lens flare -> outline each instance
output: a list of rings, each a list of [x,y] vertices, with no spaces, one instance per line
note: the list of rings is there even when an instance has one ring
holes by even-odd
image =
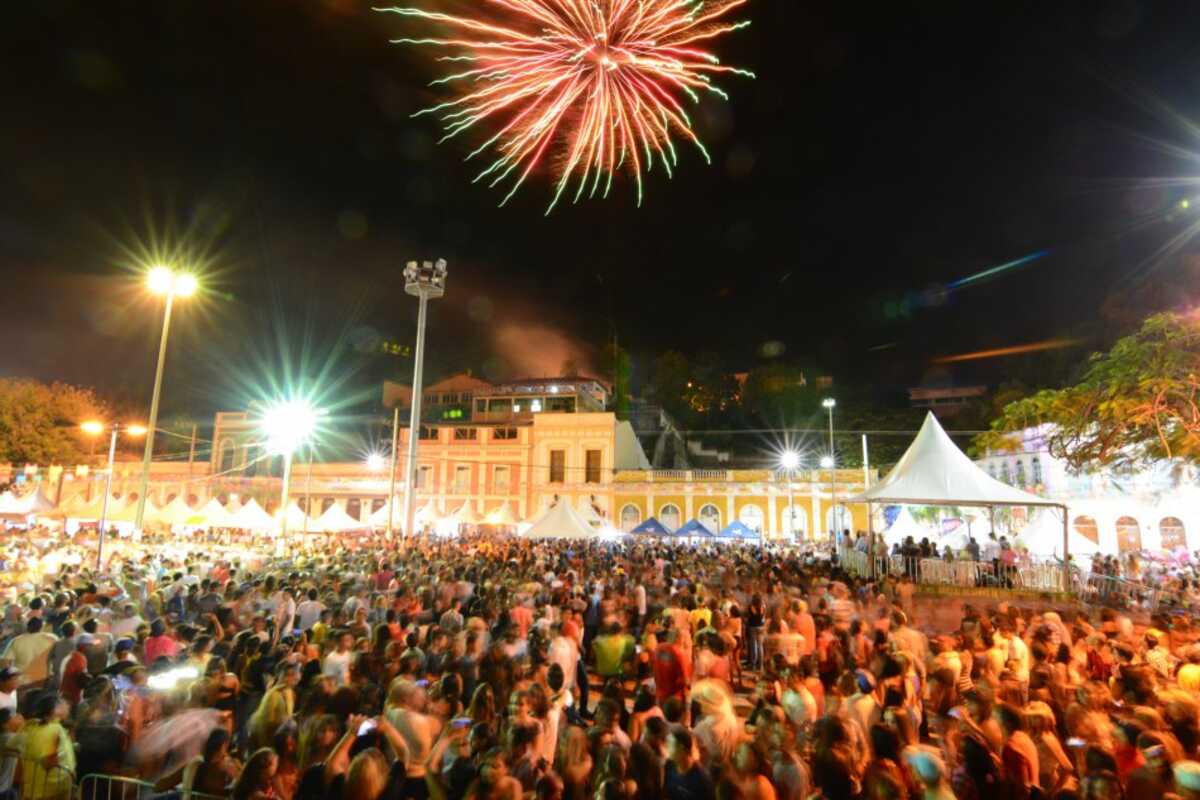
[[[1045,341],[1028,344],[973,352],[936,358],[932,363],[939,364],[954,363],[1047,351],[1072,347],[1082,343],[1081,339],[1051,339]]]
[[[615,173],[626,168],[635,178],[639,206],[643,195],[643,174],[659,163],[669,177],[678,163],[674,139],[690,141],[710,164],[711,158],[695,131],[682,102],[683,96],[698,104],[702,92],[728,98],[712,81],[713,75],[727,72],[753,78],[752,72],[720,64],[719,58],[698,45],[749,25],[749,21],[729,22],[727,15],[747,0],[493,0],[485,5],[496,12],[494,20],[398,7],[375,10],[423,20],[462,33],[444,38],[398,39],[395,43],[437,46],[451,52],[438,60],[465,63],[466,69],[434,81],[435,85],[463,86],[456,98],[416,113],[439,115],[446,131],[442,142],[486,122],[496,131],[468,156],[468,160],[491,148],[497,157],[475,180],[487,180],[494,187],[510,179],[513,185],[500,204],[505,205],[540,163],[555,158],[558,177],[548,215],[575,180],[574,200],[610,193]]]

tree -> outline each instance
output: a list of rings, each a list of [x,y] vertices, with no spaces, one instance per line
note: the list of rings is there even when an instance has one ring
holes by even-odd
[[[745,410],[769,427],[794,427],[807,420],[820,410],[820,395],[815,384],[816,372],[796,366],[781,364],[771,364],[753,369],[747,378],[742,399]]]
[[[89,420],[110,420],[112,415],[108,406],[97,398],[92,390],[61,383],[46,384],[30,379],[0,379],[0,460],[15,464],[28,463],[46,465],[78,462],[87,450],[80,424]]]
[[[659,355],[655,361],[653,391],[656,402],[673,417],[677,420],[682,421],[688,408],[686,396],[691,375],[691,366],[687,357],[676,351],[668,351]]]
[[[1041,392],[1007,405],[989,432],[978,437],[977,446],[993,449],[1010,449],[1019,444],[1014,434],[1029,427],[1050,423],[1046,438],[1050,454],[1065,461],[1075,471],[1104,467],[1135,468],[1159,459],[1178,459],[1200,464],[1200,318],[1169,313],[1149,317],[1138,331],[1117,341],[1107,353],[1093,354],[1077,384]]]
[[[610,410],[614,412],[619,420],[628,420],[630,413],[630,390],[632,375],[632,363],[628,352],[613,343],[608,343],[602,349],[602,356],[605,367],[612,382],[612,397]]]

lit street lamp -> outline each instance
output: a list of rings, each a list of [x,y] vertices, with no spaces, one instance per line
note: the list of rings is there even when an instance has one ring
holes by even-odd
[[[273,455],[282,455],[284,459],[281,494],[281,543],[287,534],[287,512],[293,456],[296,449],[309,442],[316,427],[319,412],[304,400],[283,401],[267,409],[261,420],[261,426],[266,438],[266,451]]]
[[[146,434],[148,429],[143,426],[134,424],[122,426],[118,424],[110,425],[111,433],[104,493],[98,527],[97,573],[102,570],[102,558],[108,506],[111,493],[111,485],[114,468],[115,448],[118,434],[122,429],[127,435],[136,436]],[[97,421],[87,421],[80,426],[83,431],[96,437],[106,429],[105,424]]]
[[[177,272],[160,265],[149,272],[147,283],[151,293],[165,296],[164,319],[148,424],[138,505],[135,520],[135,528],[142,529],[147,496],[154,440],[171,316],[174,299],[191,297],[198,289],[197,278],[189,273]]]
[[[376,472],[382,469],[385,465],[385,461],[384,456],[378,453],[370,453],[365,460],[365,465],[367,469],[373,472]]]
[[[433,262],[423,262],[409,261],[404,271],[406,293],[418,297],[419,303],[414,367],[405,489],[404,518],[404,535],[413,536],[413,506],[417,468],[417,443],[419,438],[422,392],[423,366],[427,305],[429,299],[443,297],[447,274],[447,263],[443,258]],[[393,498],[389,496],[389,528],[391,524],[391,505]]]
[[[822,460],[822,466],[832,470],[832,507],[833,537],[836,544],[841,521],[841,516],[838,509],[837,500],[837,474],[835,469],[836,457],[834,442],[833,414],[837,401],[833,398],[825,398],[822,402],[822,406],[828,411],[829,427],[829,446],[828,467],[825,467],[825,459]]]
[[[788,482],[788,533],[794,538],[796,537],[795,522],[794,493],[794,473],[800,466],[800,456],[795,451],[785,451],[780,458],[780,466],[785,471]]]

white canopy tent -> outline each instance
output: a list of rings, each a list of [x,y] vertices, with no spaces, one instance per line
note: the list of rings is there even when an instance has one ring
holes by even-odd
[[[28,516],[38,514],[45,514],[55,509],[56,504],[46,496],[40,487],[16,499],[3,511],[7,513]]]
[[[388,517],[389,503],[385,500],[382,506],[371,514],[368,520],[369,525],[374,528],[386,528],[388,524]],[[403,524],[403,516],[404,502],[402,497],[395,497],[390,505],[392,509],[392,520],[393,528],[400,528]]]
[[[523,535],[529,538],[540,539],[592,539],[597,537],[597,532],[566,500],[560,500],[540,517]]]
[[[206,504],[192,514],[184,523],[190,526],[212,528],[224,528],[233,526],[233,517],[219,501],[216,497],[212,497]]]
[[[432,498],[428,502],[414,513],[414,527],[429,524],[435,523],[440,519],[442,515],[437,509]]]
[[[152,516],[148,515],[149,521],[168,525],[186,525],[195,512],[186,502],[181,493],[160,509]]]
[[[138,505],[137,499],[131,499],[122,498],[124,502],[114,514],[113,506],[110,501],[107,521],[132,524],[136,522]],[[160,511],[152,499],[146,498],[143,519],[151,519]]]
[[[249,498],[229,520],[228,527],[260,531],[266,531],[275,530],[277,526],[275,519],[262,508],[255,499]]]
[[[314,532],[319,530],[314,519],[306,516],[294,499],[287,505],[286,512],[287,529],[289,533]],[[280,512],[277,511],[275,515],[277,523],[280,521]]]
[[[510,503],[506,500],[496,509],[486,515],[484,519],[485,524],[497,526],[515,526],[519,522],[512,510]]]
[[[902,544],[909,535],[916,541],[926,538],[937,540],[937,533],[934,529],[922,525],[915,520],[907,506],[901,506],[898,515],[891,525],[882,535],[889,549],[898,544]]]
[[[482,519],[475,511],[472,503],[469,500],[464,502],[462,506],[447,518],[456,524],[463,525],[476,525],[481,523]]]
[[[870,506],[877,504],[975,506],[992,509],[996,506],[1026,506],[1044,508],[1059,508],[1062,512],[1062,539],[1064,547],[1064,571],[1069,544],[1067,511],[1064,505],[1007,485],[991,477],[967,457],[946,434],[933,413],[929,412],[921,429],[903,457],[881,482],[845,502],[868,504],[868,520],[872,519]],[[1063,586],[1069,586],[1069,576]],[[874,541],[873,521],[871,535]]]
[[[1016,535],[1017,542],[1027,548],[1032,555],[1043,556],[1057,556],[1062,547],[1062,534],[1061,525],[1052,512],[1040,511],[1034,514],[1029,524]],[[1069,550],[1080,555],[1091,555],[1100,551],[1100,545],[1072,529],[1068,533]]]
[[[334,502],[319,518],[313,522],[311,530],[317,530],[327,533],[335,533],[353,530],[359,530],[368,526],[355,519],[347,513],[343,507]]]

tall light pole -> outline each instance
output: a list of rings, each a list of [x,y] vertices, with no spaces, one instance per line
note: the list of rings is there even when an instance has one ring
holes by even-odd
[[[413,505],[415,493],[417,446],[420,428],[424,351],[427,305],[429,299],[443,297],[445,290],[447,263],[443,258],[435,262],[423,262],[409,261],[404,271],[406,293],[418,297],[419,302],[408,448],[406,471],[403,534],[409,537],[413,536]]]
[[[400,406],[398,401],[393,408],[390,473],[389,480],[389,488],[387,502],[387,515],[386,538],[391,541],[394,534],[394,512],[398,459],[398,452],[399,436],[398,431]]]
[[[295,450],[310,441],[316,426],[319,413],[305,400],[295,399],[281,402],[267,409],[261,420],[261,426],[267,438],[266,444],[267,452],[276,455],[282,455],[284,459],[281,493],[280,542],[286,538],[288,525],[287,514],[292,463]]]
[[[135,525],[138,530],[142,529],[147,496],[153,449],[154,435],[157,419],[173,302],[176,297],[185,298],[194,294],[199,286],[195,276],[188,273],[174,272],[166,267],[155,267],[148,275],[148,287],[153,293],[165,296],[164,318],[149,417]]]
[[[788,532],[795,540],[796,534],[794,527],[795,516],[793,487],[795,470],[800,466],[800,457],[795,451],[787,451],[780,457],[780,464],[787,477],[788,483]]]
[[[111,433],[104,492],[100,517],[98,523],[97,574],[102,570],[103,549],[109,500],[111,495],[111,485],[114,468],[115,450],[118,435],[122,428],[119,424],[110,425]],[[104,431],[105,426],[102,422],[89,421],[81,425],[82,430],[93,435],[98,435]],[[127,425],[122,429],[129,435],[141,435],[147,433],[147,429],[139,425]]]
[[[825,398],[822,402],[822,406],[827,410],[829,422],[829,467],[832,471],[832,519],[835,529],[833,541],[837,541],[837,528],[841,519],[837,504],[837,486],[836,459],[833,430],[833,415],[836,402],[835,398]]]

